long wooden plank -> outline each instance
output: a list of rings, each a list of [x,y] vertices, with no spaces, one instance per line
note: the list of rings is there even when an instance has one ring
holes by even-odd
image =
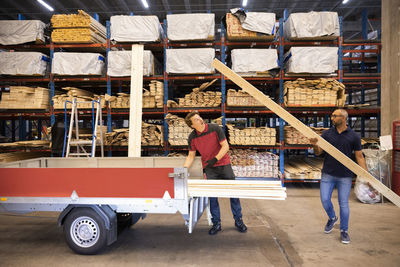
[[[131,62],[131,77],[130,100],[129,127],[128,155],[128,157],[141,157],[141,138],[142,116],[142,107],[143,85],[143,61],[144,45],[132,45]]]
[[[234,72],[220,61],[214,58],[213,67],[229,78],[232,81],[263,104],[273,112],[299,131],[308,138],[318,138],[318,145],[325,151],[357,175],[363,178],[367,181],[377,190],[396,205],[400,208],[400,197],[362,168],[359,165],[349,158],[328,142],[317,134],[311,129],[280,106],[240,76]]]

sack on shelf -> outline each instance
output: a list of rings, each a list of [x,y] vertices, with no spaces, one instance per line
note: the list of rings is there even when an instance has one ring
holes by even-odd
[[[287,73],[308,73],[329,74],[333,73],[338,70],[338,47],[291,47],[289,51],[285,55],[285,68]]]
[[[210,74],[216,72],[212,66],[212,62],[215,56],[215,49],[211,48],[189,48],[185,49],[166,49],[166,72],[170,74]]]
[[[294,13],[290,14],[287,20],[284,24],[284,36],[287,40],[306,39],[311,39],[319,37],[332,37],[328,39],[336,39],[340,33],[339,20],[337,12],[316,12],[312,11],[307,13]]]
[[[52,63],[52,73],[56,75],[102,75],[104,70],[105,60],[101,54],[97,53],[84,53],[62,52],[55,52]]]
[[[241,75],[247,75],[268,74],[268,71],[275,68],[279,68],[278,61],[278,54],[276,49],[233,49],[231,53],[232,63],[232,70],[237,73]]]
[[[160,41],[161,35],[161,24],[160,24],[157,16],[136,16],[118,15],[116,16],[111,16],[110,21],[111,25],[110,29],[111,35],[111,40],[119,42],[155,42]]]
[[[25,75],[29,76],[33,75],[44,76],[46,73],[47,66],[49,61],[49,57],[43,53],[37,52],[0,52],[0,74],[7,75]]]
[[[215,14],[207,13],[194,13],[190,14],[167,14],[167,31],[168,39],[172,41],[203,40],[214,40],[215,24]]]
[[[108,63],[107,74],[112,77],[122,77],[131,75],[131,59],[132,51],[109,51],[108,56]],[[162,73],[161,66],[157,60],[154,57],[153,53],[149,50],[145,50],[143,56],[143,76],[148,76],[157,75]]]
[[[36,20],[0,20],[0,45],[13,45],[22,44],[30,42],[34,42],[38,44],[42,44],[45,42],[44,31],[45,25],[42,21]]]

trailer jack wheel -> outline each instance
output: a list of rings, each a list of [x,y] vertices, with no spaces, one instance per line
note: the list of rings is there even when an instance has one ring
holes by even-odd
[[[103,220],[93,209],[89,208],[79,208],[71,211],[71,212],[67,217],[64,224],[64,233],[66,240],[68,244],[72,250],[79,254],[96,254],[104,248],[107,244],[107,230]]]

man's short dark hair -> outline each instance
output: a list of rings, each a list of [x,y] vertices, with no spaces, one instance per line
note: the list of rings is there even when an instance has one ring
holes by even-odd
[[[187,114],[185,118],[185,120],[186,124],[190,127],[192,127],[192,123],[191,118],[196,115],[200,115],[198,111],[196,110],[194,111],[193,111]]]

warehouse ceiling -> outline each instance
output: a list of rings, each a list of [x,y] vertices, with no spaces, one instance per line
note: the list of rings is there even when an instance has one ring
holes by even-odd
[[[242,1],[232,0],[147,0],[149,8],[144,7],[141,0],[71,0],[67,1],[59,0],[43,0],[55,9],[51,12],[34,0],[2,0],[0,15],[0,19],[18,19],[18,14],[22,14],[26,19],[39,19],[48,24],[53,14],[66,13],[76,13],[77,9],[82,9],[91,14],[98,13],[100,21],[104,24],[113,15],[129,14],[140,15],[157,15],[161,20],[165,19],[167,14],[210,12],[216,14],[216,20],[219,21],[229,9],[241,6]],[[361,38],[362,24],[361,25],[363,9],[368,12],[369,24],[368,31],[380,29],[381,5],[381,0],[349,0],[345,5],[341,1],[329,0],[321,0],[317,1],[305,0],[273,0],[269,1],[261,0],[249,0],[245,9],[249,11],[268,12],[272,12],[276,13],[278,19],[282,17],[285,9],[290,13],[316,11],[334,11],[344,18],[344,35],[345,39],[352,39]]]

